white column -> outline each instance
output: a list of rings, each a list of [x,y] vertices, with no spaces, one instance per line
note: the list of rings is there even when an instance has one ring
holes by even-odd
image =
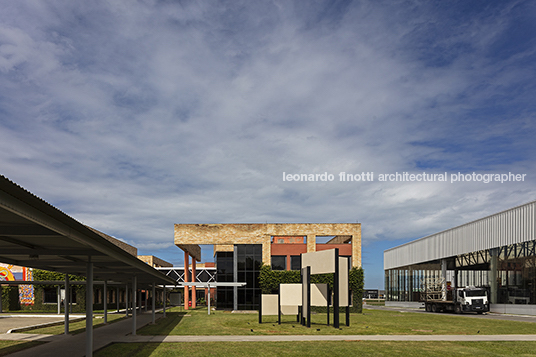
[[[64,311],[65,315],[64,326],[64,334],[67,335],[69,334],[69,316],[70,296],[70,295],[69,275],[65,274],[65,290]]]
[[[127,318],[128,316],[129,299],[128,297],[129,293],[128,295],[129,287],[127,282],[125,289],[125,313]]]
[[[59,284],[57,287],[57,313],[58,315],[61,314],[61,292],[60,294],[61,288]]]
[[[108,281],[104,280],[103,292],[104,318],[104,322],[106,325],[107,321],[107,282]]]
[[[136,334],[136,322],[137,308],[136,310],[137,304],[137,280],[136,276],[133,277],[132,290],[132,304],[133,308],[132,313],[132,318],[133,326],[132,335],[135,336]]]
[[[86,281],[86,356],[88,357],[92,356],[93,348],[93,292],[93,264],[90,257],[87,264]]]
[[[152,293],[151,297],[152,307],[152,322],[154,325],[155,321],[155,300],[156,296],[155,295],[155,284],[153,281],[152,288]]]
[[[167,300],[166,293],[166,288],[164,284],[163,297],[163,316],[165,319],[166,315],[166,301]]]

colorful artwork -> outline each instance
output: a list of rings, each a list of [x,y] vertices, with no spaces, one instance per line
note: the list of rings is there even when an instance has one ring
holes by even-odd
[[[34,285],[19,285],[19,299],[21,304],[26,305],[34,305],[35,298],[34,291]],[[28,281],[33,281],[33,269],[29,268],[23,267],[23,280]]]
[[[33,270],[29,268],[0,263],[0,281],[14,281],[16,280],[33,281]],[[19,299],[21,304],[29,305],[33,305],[35,300],[34,293],[34,289],[33,285],[19,285]]]
[[[12,270],[14,266],[12,265],[4,264],[0,264],[0,281],[11,281],[15,280]]]

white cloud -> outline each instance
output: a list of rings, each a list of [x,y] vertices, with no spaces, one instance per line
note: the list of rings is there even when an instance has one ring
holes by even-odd
[[[173,222],[338,222],[359,220],[363,225],[365,241],[417,238],[534,199],[534,108],[534,52],[531,38],[504,42],[517,18],[534,18],[534,10],[525,3],[495,4],[482,9],[442,8],[440,4],[394,3],[387,7],[375,2],[347,3],[318,2],[304,8],[299,1],[218,4],[146,2],[80,3],[13,3],[0,14],[0,151],[1,173],[87,224],[148,250],[172,245]],[[527,182],[502,184],[398,183],[282,183],[282,173],[363,172],[422,172],[509,171],[529,174]]]

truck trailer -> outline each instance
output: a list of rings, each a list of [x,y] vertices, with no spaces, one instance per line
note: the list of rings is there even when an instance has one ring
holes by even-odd
[[[475,312],[481,314],[485,312],[489,312],[489,308],[488,289],[484,287],[477,287],[471,286],[448,289],[446,284],[440,282],[439,284],[435,283],[431,284],[424,284],[423,294],[421,294],[421,300],[425,305],[426,312],[440,312],[451,311],[456,313],[471,312]]]

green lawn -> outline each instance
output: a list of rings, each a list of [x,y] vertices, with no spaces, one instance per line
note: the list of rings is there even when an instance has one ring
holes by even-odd
[[[42,334],[52,334],[56,335],[64,333],[64,325],[63,323],[60,325],[58,325],[24,331],[19,331],[23,333]],[[75,322],[70,323],[69,328],[69,332],[72,334],[76,334],[84,332],[86,325],[86,320]],[[119,321],[124,318],[125,318],[125,314],[108,314],[108,323],[111,323]],[[104,320],[102,316],[98,316],[93,319],[93,327],[99,327],[104,325]]]
[[[97,357],[135,356],[187,356],[191,357],[200,356],[242,356],[246,357],[255,356],[412,356],[536,356],[536,342],[389,342],[367,341],[329,341],[325,342],[214,342],[192,343],[146,343],[114,344],[93,354]]]
[[[44,343],[46,342],[30,341],[27,342],[23,341],[8,341],[0,340],[0,356],[5,356],[10,354],[24,349],[33,347],[40,344]]]
[[[154,325],[149,325],[137,332],[141,335],[271,335],[337,334],[342,335],[347,334],[356,335],[431,334],[435,335],[442,334],[536,334],[536,323],[520,322],[476,318],[465,315],[421,313],[408,313],[396,311],[376,310],[365,310],[363,314],[351,314],[350,328],[345,326],[345,316],[341,313],[340,318],[341,325],[339,330],[326,325],[326,314],[319,314],[313,315],[311,328],[304,327],[297,323],[295,316],[283,316],[281,325],[277,325],[277,316],[263,317],[264,324],[258,324],[258,314],[233,314],[229,312],[217,311],[208,316],[206,308],[184,311],[174,308],[167,312],[167,319],[161,319]],[[333,321],[332,314],[329,322]]]

